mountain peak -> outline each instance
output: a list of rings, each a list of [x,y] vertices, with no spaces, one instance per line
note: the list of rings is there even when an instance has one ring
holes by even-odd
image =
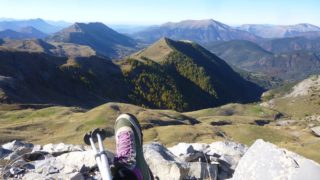
[[[160,38],[165,36],[175,40],[190,40],[199,43],[203,45],[210,43],[214,41],[227,41],[236,39],[254,41],[254,42],[260,39],[260,38],[248,32],[235,29],[227,25],[215,20],[211,19],[205,19],[203,20],[186,20],[178,22],[169,22],[157,27],[153,27],[140,32],[134,34],[136,38],[144,42],[149,43],[154,42]]]
[[[191,28],[189,29],[198,28],[202,28],[215,27],[230,28],[229,26],[222,23],[214,20],[212,19],[204,19],[202,20],[186,20],[178,22],[169,22],[162,25],[162,27],[180,28]]]
[[[72,43],[89,46],[100,54],[104,56],[112,57],[116,57],[123,56],[123,54],[127,55],[127,51],[131,51],[136,47],[136,42],[132,39],[126,36],[115,31],[104,24],[98,22],[84,23],[80,23],[78,22],[50,36],[48,40],[52,42],[57,42]]]
[[[163,61],[173,50],[171,46],[170,45],[170,41],[172,41],[172,40],[166,37],[163,37],[148,47],[130,56],[133,58],[140,59],[140,60],[144,57],[154,60],[158,62]]]
[[[77,22],[57,33],[55,34],[58,34],[62,32],[67,33],[81,32],[96,33],[102,32],[105,33],[114,33],[112,34],[118,33],[104,24],[99,22],[93,22],[85,23]]]
[[[73,24],[74,26],[81,27],[86,27],[90,26],[88,27],[104,28],[108,27],[109,29],[109,27],[104,24],[100,22],[93,22],[85,23],[77,22]]]

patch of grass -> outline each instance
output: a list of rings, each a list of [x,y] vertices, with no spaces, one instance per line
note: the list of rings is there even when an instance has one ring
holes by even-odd
[[[215,131],[213,127],[208,125],[198,124],[192,126],[188,125],[168,126],[162,126],[149,129],[145,130],[144,133],[144,142],[157,141],[167,146],[172,146],[180,142],[194,143],[195,142],[211,143],[211,142],[219,140],[222,140],[222,138],[218,136],[214,133]]]
[[[232,137],[235,141],[249,145],[250,145],[257,139],[262,139],[276,144],[276,143],[280,142],[293,141],[292,137],[289,136],[284,133],[280,130],[277,130],[271,127],[267,126],[259,126],[244,124],[238,124],[240,125],[225,126],[221,128],[226,132],[228,136]]]
[[[309,96],[298,96],[300,97],[288,98],[283,98],[275,99],[274,102],[274,108],[282,112],[284,112],[293,118],[302,119],[307,115],[307,116],[316,114],[320,115],[320,108],[319,104],[315,103],[320,101],[320,97],[316,97],[312,100],[309,99]]]
[[[268,108],[263,107],[257,104],[228,104],[226,105],[214,108],[210,108],[197,111],[189,112],[183,114],[196,118],[208,116],[243,116],[260,118],[273,119],[279,114],[279,112]]]

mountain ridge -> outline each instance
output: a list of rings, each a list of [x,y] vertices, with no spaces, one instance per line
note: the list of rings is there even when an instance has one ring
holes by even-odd
[[[146,30],[133,34],[132,37],[147,43],[151,43],[163,37],[167,37],[176,40],[190,40],[198,43],[203,44],[213,41],[225,41],[235,39],[244,39],[252,41],[258,41],[260,38],[248,32],[244,31],[238,30],[220,22],[210,19],[206,20],[187,20],[174,23],[170,22],[171,23],[166,23],[156,27],[152,27]]]
[[[128,37],[113,30],[107,26],[102,23],[94,22],[96,23],[87,23],[89,24],[81,23],[76,23],[48,37],[47,40],[50,42],[57,42],[72,43],[89,46],[95,50],[99,53],[108,57],[122,57],[132,52],[136,49],[137,43],[132,39]]]
[[[50,43],[45,41],[41,39],[29,39],[19,40],[7,39],[3,40],[1,39],[0,43],[0,47],[9,49],[13,51],[33,52],[44,53],[48,54],[49,55],[61,57],[83,57],[98,56],[102,56],[102,55],[99,54],[91,48],[87,46],[74,44],[70,43]],[[107,59],[109,58],[104,56],[103,57]]]
[[[245,101],[250,99],[252,100],[259,96],[258,94],[262,91],[262,87],[259,90],[258,86],[251,84],[243,79],[228,66],[223,60],[212,54],[196,43],[183,41],[176,41],[166,38],[162,38],[147,48],[129,57],[137,60],[138,65],[137,68],[144,69],[149,67],[143,64],[154,64],[155,68],[160,69],[168,74],[172,82],[172,87],[176,88],[182,99],[185,98],[189,99],[187,104],[192,107],[192,104],[204,104],[208,103],[209,104],[204,106],[221,104],[232,101]],[[193,87],[195,90],[184,91],[181,82],[188,83],[189,88]],[[244,91],[232,92],[230,85],[231,86],[237,86]],[[194,96],[203,97],[203,101],[200,101],[195,98],[189,98]],[[133,75],[133,79],[138,79],[142,77]],[[136,74],[134,68],[132,69],[130,74]],[[150,74],[154,73],[154,70],[149,69]],[[140,85],[144,87],[144,82],[142,81]],[[143,94],[143,92],[139,91],[137,93]],[[151,80],[154,77],[150,76]],[[197,91],[198,95],[194,94]],[[158,75],[152,75],[156,77]]]
[[[8,20],[0,21],[0,30],[9,29],[11,29],[17,31],[22,28],[25,27],[31,26],[47,34],[53,33],[58,31],[62,28],[61,27],[55,26],[48,23],[42,19],[40,18],[36,18],[38,19],[17,20],[16,19],[10,20]]]
[[[285,44],[290,43],[290,41],[288,42],[283,39],[277,39],[273,40],[270,40],[271,45],[275,44],[274,46],[270,46],[273,51],[269,51],[254,43],[240,40],[236,41],[223,42],[219,44],[214,44],[207,47],[207,48],[230,64],[236,67],[250,72],[261,73],[269,76],[273,76],[284,80],[293,81],[301,80],[313,74],[320,73],[319,69],[320,67],[320,60],[319,55],[316,51],[308,50],[293,50],[289,47],[275,42],[281,41]],[[295,46],[295,40],[293,39],[292,47],[299,48],[299,46]],[[300,48],[304,48],[303,44],[301,44]],[[317,45],[315,42],[315,46]]]
[[[294,37],[301,36],[306,32],[318,32],[320,31],[320,27],[311,24],[305,23],[299,23],[301,24],[289,25],[273,25],[253,24],[245,24],[238,27],[236,28],[238,29],[253,33],[254,34],[261,37],[268,38],[277,38]]]

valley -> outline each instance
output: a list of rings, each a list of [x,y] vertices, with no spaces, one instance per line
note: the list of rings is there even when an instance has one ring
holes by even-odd
[[[83,134],[97,127],[107,130],[106,144],[109,150],[115,151],[114,127],[116,117],[122,113],[131,113],[137,117],[143,129],[143,139],[145,143],[159,142],[168,147],[180,142],[193,143],[211,143],[217,141],[234,141],[250,146],[257,139],[263,139],[320,163],[319,149],[320,145],[319,134],[314,133],[313,128],[320,127],[320,28],[310,24],[282,25],[266,25],[248,24],[234,27],[212,19],[200,20],[185,20],[178,22],[170,22],[151,27],[145,26],[122,34],[100,22],[78,23],[63,23],[51,22],[40,19],[15,21],[0,21],[0,145],[16,139],[38,144],[59,143],[83,144]]]

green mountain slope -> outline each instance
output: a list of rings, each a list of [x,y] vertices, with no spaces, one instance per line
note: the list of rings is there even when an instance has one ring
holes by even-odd
[[[0,88],[2,92],[1,103],[43,104],[56,104],[70,106],[92,107],[111,100],[118,101],[125,100],[127,95],[125,83],[120,68],[108,60],[96,57],[71,59],[65,58],[60,58],[41,53],[32,53],[2,50],[0,53]]]
[[[302,81],[295,83],[287,84],[283,86],[276,89],[265,92],[262,97],[265,101],[263,104],[264,106],[273,108],[285,113],[289,116],[296,119],[300,119],[309,121],[311,123],[320,125],[319,121],[320,115],[320,108],[319,110],[320,104],[320,75],[314,75],[307,78]]]
[[[229,63],[243,69],[246,69],[250,67],[255,64],[258,59],[265,58],[269,58],[273,56],[273,53],[267,51],[258,45],[252,42],[240,40],[233,40],[228,42],[207,44],[205,47],[209,49],[210,51],[223,59],[224,59]]]
[[[159,108],[164,108],[158,102],[176,101],[180,103],[173,103],[178,106],[175,109],[181,110],[186,109],[198,109],[206,107],[215,106],[229,102],[249,102],[257,99],[263,90],[262,88],[241,78],[240,75],[233,71],[225,62],[202,47],[192,42],[175,41],[165,38],[163,38],[149,47],[139,52],[132,55],[123,66],[125,70],[126,75],[130,80],[136,90],[133,95],[133,98],[142,97],[146,97],[139,100],[142,106],[145,103],[152,103],[152,107]],[[158,81],[167,81],[166,87],[159,86]],[[155,93],[150,95],[150,91]],[[164,91],[159,93],[160,89]]]

